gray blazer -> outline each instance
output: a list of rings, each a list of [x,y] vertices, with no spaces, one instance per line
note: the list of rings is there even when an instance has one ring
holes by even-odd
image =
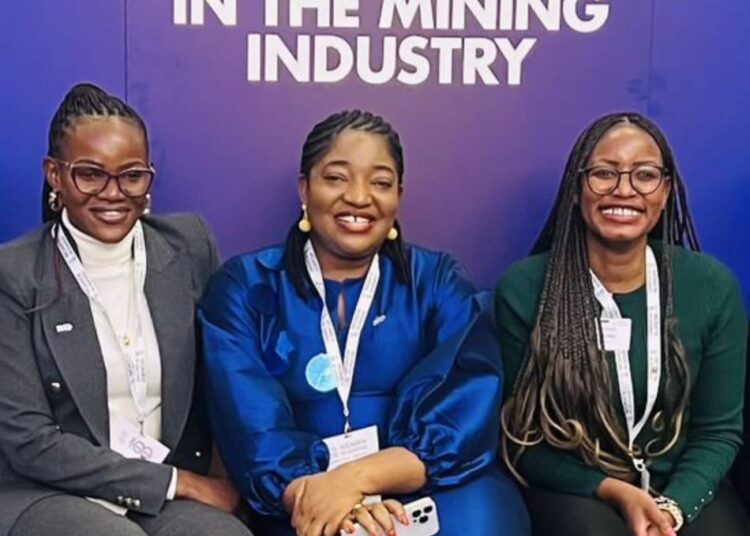
[[[204,223],[196,216],[143,217],[148,262],[145,289],[162,359],[162,441],[172,450],[164,465],[124,458],[108,448],[109,431],[105,369],[88,301],[58,253],[50,232],[51,224],[0,248],[0,535],[7,534],[20,514],[35,501],[59,492],[96,497],[128,506],[136,512],[154,515],[163,507],[172,472],[170,465],[205,473],[210,462],[211,440],[201,394],[201,381],[196,381],[196,333],[193,314],[208,278],[219,262],[214,242]],[[56,330],[60,324],[72,324],[71,330]]]

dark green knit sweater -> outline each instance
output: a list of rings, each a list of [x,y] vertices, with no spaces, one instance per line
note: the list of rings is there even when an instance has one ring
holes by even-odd
[[[677,247],[674,256],[674,303],[679,335],[687,351],[692,390],[682,438],[668,453],[648,461],[653,488],[678,502],[686,516],[686,521],[692,521],[712,499],[721,481],[731,466],[741,444],[743,398],[745,375],[747,324],[740,287],[730,271],[713,258]],[[506,392],[509,396],[524,359],[535,318],[548,260],[548,254],[540,254],[515,263],[502,278],[496,288],[498,330],[503,352]],[[544,444],[528,449],[519,462],[519,471],[531,484],[558,492],[591,496],[606,476],[600,469],[586,465],[579,457]],[[646,396],[646,293],[644,287],[633,292],[614,296],[623,317],[632,318],[630,357],[636,404],[636,420],[642,415]],[[613,353],[609,355],[613,389],[612,402],[622,417]],[[647,425],[635,440],[642,447],[656,434]]]

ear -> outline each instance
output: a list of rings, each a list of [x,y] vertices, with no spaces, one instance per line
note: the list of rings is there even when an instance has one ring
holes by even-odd
[[[62,178],[59,164],[51,157],[48,156],[44,158],[42,167],[46,182],[47,182],[52,190],[58,192],[62,189]]]
[[[307,205],[308,201],[309,193],[309,179],[303,175],[298,176],[298,195],[301,203]]]

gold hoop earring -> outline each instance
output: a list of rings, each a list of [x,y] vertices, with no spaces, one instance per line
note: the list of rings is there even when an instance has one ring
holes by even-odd
[[[394,227],[392,227],[389,231],[387,235],[387,239],[391,241],[395,241],[399,236],[399,230]]]
[[[304,233],[308,233],[312,230],[312,226],[310,221],[308,217],[307,208],[305,204],[303,204],[302,207],[303,214],[301,218],[298,223],[298,229]]]
[[[50,191],[47,201],[49,208],[54,212],[60,212],[62,209],[62,201],[58,191]]]
[[[144,215],[148,215],[151,213],[152,201],[152,197],[150,193],[149,193],[145,195],[146,199],[146,204],[144,209],[143,212]]]

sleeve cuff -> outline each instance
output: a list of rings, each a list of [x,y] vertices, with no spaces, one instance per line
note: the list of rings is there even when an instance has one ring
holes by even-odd
[[[169,501],[174,500],[176,493],[177,485],[178,471],[176,467],[172,467],[172,475],[165,499]]]

